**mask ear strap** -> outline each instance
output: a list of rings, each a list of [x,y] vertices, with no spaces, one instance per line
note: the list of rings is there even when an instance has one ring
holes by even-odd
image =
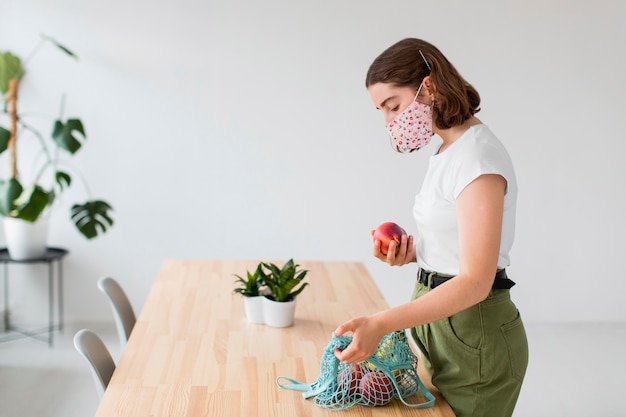
[[[421,84],[420,82],[420,85],[417,91],[413,101],[414,102],[416,101],[419,94],[423,85],[423,80]]]

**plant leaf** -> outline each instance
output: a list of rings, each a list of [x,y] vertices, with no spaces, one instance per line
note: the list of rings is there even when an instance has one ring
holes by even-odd
[[[64,149],[73,154],[81,148],[81,142],[76,138],[75,133],[77,132],[81,134],[84,140],[86,136],[82,122],[78,119],[68,119],[65,124],[60,120],[55,120],[53,128],[52,137],[56,143],[60,148]]]
[[[11,135],[9,131],[6,129],[0,126],[0,153],[4,152],[8,147],[8,144],[10,140]]]
[[[15,200],[22,194],[23,188],[17,179],[12,178],[7,181],[5,180],[0,180],[0,215],[5,216],[9,216],[15,206]]]
[[[64,52],[70,56],[78,60],[78,56],[66,47],[61,44],[53,38],[47,35],[41,34],[42,39],[44,39],[52,43]]]
[[[71,209],[71,217],[79,231],[87,238],[90,239],[97,237],[99,233],[105,233],[108,227],[113,226],[113,220],[108,213],[114,209],[106,202],[101,200],[94,200],[92,201],[88,201],[82,204],[75,204]]]
[[[288,301],[300,293],[309,283],[306,283],[296,289],[308,271],[298,271],[299,264],[295,264],[292,258],[281,268],[271,263],[263,263],[263,265],[269,272],[265,279],[265,284],[269,289],[275,301],[280,302]]]
[[[0,90],[3,94],[7,93],[9,85],[9,81],[12,79],[19,79],[23,76],[24,70],[20,58],[13,54],[9,52],[0,53]]]
[[[296,290],[292,291],[289,296],[291,298],[295,297],[300,294],[309,283],[303,283],[301,287]]]
[[[15,201],[14,217],[30,222],[35,222],[48,205],[50,201],[50,193],[46,192],[41,186],[36,185],[28,192],[23,194],[18,198]]]
[[[68,173],[61,171],[57,171],[55,174],[55,180],[56,182],[59,186],[62,191],[65,187],[69,188],[71,184],[71,177]]]
[[[242,285],[240,287],[233,290],[236,293],[238,293],[244,296],[259,296],[259,289],[264,282],[263,278],[265,276],[262,268],[262,264],[259,264],[256,269],[254,273],[247,271],[246,278],[241,277],[240,275],[234,274],[234,276],[238,279],[234,282]]]

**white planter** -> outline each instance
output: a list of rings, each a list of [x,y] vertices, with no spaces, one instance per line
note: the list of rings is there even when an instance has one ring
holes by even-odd
[[[8,252],[12,259],[17,260],[25,260],[38,258],[43,256],[46,252],[48,232],[48,218],[40,218],[37,222],[33,223],[18,219],[5,216],[4,221],[5,236]]]
[[[261,324],[265,323],[264,319],[263,308],[263,301],[265,297],[263,296],[248,297],[244,296],[244,304],[246,317],[249,322],[257,324]]]
[[[296,305],[296,300],[285,302],[277,302],[263,296],[263,311],[265,324],[272,327],[288,327],[293,325]]]

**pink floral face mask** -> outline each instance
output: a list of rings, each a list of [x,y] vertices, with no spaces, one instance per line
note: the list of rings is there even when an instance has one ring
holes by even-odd
[[[427,145],[430,141],[434,133],[432,131],[432,106],[416,101],[423,84],[422,82],[412,103],[404,110],[399,114],[387,125],[387,129],[391,137],[392,145],[398,152],[405,153],[416,151]]]

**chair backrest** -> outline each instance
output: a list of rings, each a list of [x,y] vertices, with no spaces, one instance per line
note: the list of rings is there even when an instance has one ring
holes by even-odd
[[[97,334],[90,330],[85,329],[81,329],[74,335],[74,345],[77,350],[89,363],[99,398],[102,398],[105,390],[109,383],[116,366],[109,351],[106,346]]]
[[[124,291],[116,280],[110,277],[104,277],[99,279],[98,284],[98,288],[108,297],[113,311],[117,329],[121,347],[122,350],[125,346],[127,341],[136,322],[136,318],[131,304]]]

